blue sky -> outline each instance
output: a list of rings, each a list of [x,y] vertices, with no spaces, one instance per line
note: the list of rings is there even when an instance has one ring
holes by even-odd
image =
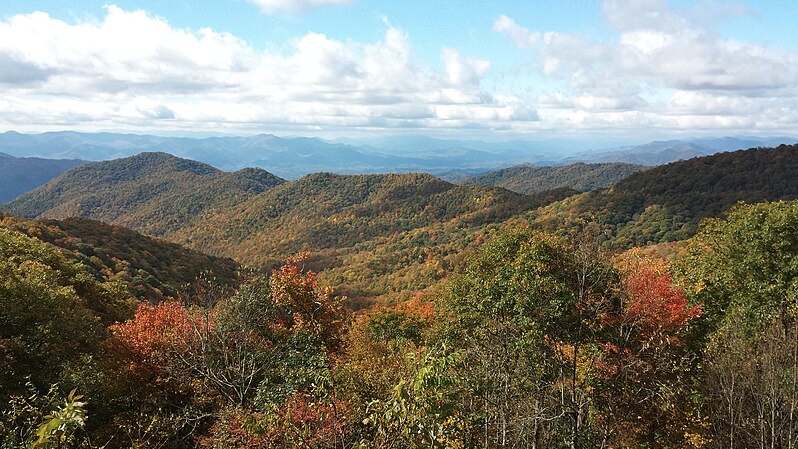
[[[491,140],[546,140],[562,138],[613,142],[724,135],[798,135],[798,7],[787,1],[734,2],[681,0],[527,1],[226,0],[6,1],[0,2],[0,130],[35,132],[69,129],[84,131],[122,131],[165,134],[270,134],[353,138],[405,134]]]

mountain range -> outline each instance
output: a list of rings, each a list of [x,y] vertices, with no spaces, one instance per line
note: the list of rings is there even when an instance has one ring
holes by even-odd
[[[234,172],[224,172],[207,164],[177,157],[163,153],[143,153],[133,157],[84,164],[69,171],[47,184],[10,202],[10,209],[24,216],[45,215],[50,218],[86,217],[132,228],[157,236],[166,236],[170,230],[184,226],[194,218],[210,210],[225,209],[241,203],[253,196],[286,181],[260,169],[244,169]]]
[[[143,152],[165,152],[176,156],[204,162],[229,172],[248,167],[264,168],[277,175],[289,179],[296,179],[307,174],[324,171],[345,174],[408,172],[426,172],[435,173],[464,169],[475,173],[525,161],[522,156],[453,146],[445,150],[428,153],[415,152],[395,152],[364,146],[360,147],[305,137],[283,138],[271,135],[211,137],[203,138],[167,137],[147,135],[100,133],[55,132],[28,135],[10,131],[0,134],[0,149],[13,156],[22,157],[71,158],[92,161],[108,160],[130,156]]]
[[[286,257],[301,251],[312,251],[318,256],[311,263],[319,269],[328,269],[326,276],[343,276],[349,281],[335,284],[350,286],[349,297],[371,297],[385,294],[387,288],[376,284],[388,282],[390,273],[425,264],[429,258],[437,264],[477,238],[467,236],[492,223],[497,223],[573,192],[569,191],[536,197],[517,194],[504,189],[454,185],[427,174],[346,175],[319,173],[288,182],[260,169],[244,169],[231,173],[223,172],[209,165],[161,153],[143,153],[132,157],[81,165],[7,205],[8,210],[19,216],[62,219],[75,216],[99,220],[163,238],[215,256],[234,257],[241,262],[262,267],[274,266]],[[433,274],[441,267],[430,264],[426,272],[415,272],[402,291],[422,288],[440,278]],[[391,259],[379,264],[377,253]]]
[[[775,148],[754,148],[689,159],[655,167],[632,174],[608,189],[600,189],[577,195],[537,210],[527,218],[538,226],[557,232],[576,232],[580,229],[591,228],[599,242],[614,249],[623,249],[655,243],[687,239],[696,233],[701,219],[719,217],[739,202],[751,203],[798,199],[798,145],[781,145]]]
[[[132,157],[81,165],[4,206],[18,216],[61,219],[77,216],[123,226],[216,256],[233,257],[239,262],[260,267],[273,267],[292,254],[309,250],[314,256],[307,265],[321,271],[331,285],[345,286],[344,294],[361,307],[375,300],[402,300],[436,282],[462,260],[462,252],[496,228],[525,222],[560,233],[594,232],[600,244],[614,248],[689,238],[696,231],[699,219],[719,216],[738,201],[756,202],[798,198],[798,146],[757,148],[702,157],[637,171],[608,188],[582,193],[567,186],[529,196],[496,187],[454,185],[428,174],[343,175],[318,172],[290,182],[258,168],[225,173],[207,164],[160,153],[143,153]],[[592,174],[602,179],[607,171],[597,170]],[[601,167],[632,168],[615,164]]]
[[[605,162],[620,162],[651,166],[665,164],[676,161],[711,155],[717,153],[757,147],[773,147],[783,144],[795,144],[798,139],[790,137],[724,137],[720,138],[704,138],[688,140],[677,140],[655,141],[640,145],[622,147],[581,152],[571,157],[563,159],[564,161]]]
[[[279,137],[266,134],[251,136],[226,136],[198,138],[109,133],[50,132],[39,134],[25,134],[9,131],[0,134],[0,151],[12,156],[99,161],[131,156],[143,152],[165,152],[176,156],[206,163],[225,171],[233,171],[249,167],[262,168],[282,178],[297,179],[308,174],[322,171],[343,174],[394,173],[423,172],[455,179],[525,163],[540,166],[565,165],[577,162],[621,162],[643,165],[657,165],[683,159],[739,149],[796,143],[798,139],[790,137],[731,137],[665,141],[633,146],[593,150],[575,153],[562,143],[526,141],[492,142],[437,139],[418,136],[403,136],[366,140],[327,141],[318,138],[298,137]]]

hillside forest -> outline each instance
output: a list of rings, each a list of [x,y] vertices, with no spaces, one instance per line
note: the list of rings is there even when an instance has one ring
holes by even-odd
[[[724,153],[641,170],[636,168],[613,185],[587,191],[561,187],[529,195],[490,185],[454,185],[429,175],[335,175],[323,172],[289,182],[257,168],[225,173],[207,165],[159,153],[79,166],[6,205],[0,216],[0,405],[0,448],[798,448],[798,173],[798,146],[783,146]]]

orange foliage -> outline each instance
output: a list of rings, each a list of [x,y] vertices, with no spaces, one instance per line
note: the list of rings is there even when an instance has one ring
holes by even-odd
[[[434,324],[436,320],[436,311],[432,302],[424,298],[423,294],[418,294],[407,301],[401,302],[395,306],[395,310],[401,312],[410,317],[414,318],[418,321],[428,325]]]
[[[302,253],[288,259],[282,267],[272,271],[271,290],[272,300],[278,308],[277,322],[291,332],[301,330],[317,335],[333,349],[339,344],[340,333],[351,315],[342,304],[343,298],[336,298],[332,296],[333,289],[329,287],[320,287],[316,273],[310,270],[305,272],[297,265],[310,257],[310,253]]]
[[[121,345],[129,350],[138,358],[157,367],[161,364],[168,353],[177,350],[185,351],[189,349],[195,324],[185,308],[176,301],[166,301],[156,305],[141,304],[136,312],[134,319],[121,324],[112,325],[110,329],[115,338]]]
[[[398,303],[394,305],[376,304],[367,311],[361,315],[361,321],[365,322],[382,315],[397,313],[416,322],[421,324],[426,327],[430,326],[436,322],[436,311],[433,302],[425,298],[423,293],[418,293],[410,299]]]

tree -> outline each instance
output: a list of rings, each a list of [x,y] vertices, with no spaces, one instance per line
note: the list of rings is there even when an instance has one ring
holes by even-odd
[[[68,395],[63,404],[44,417],[45,421],[39,426],[36,432],[37,439],[31,445],[32,448],[61,448],[68,447],[77,442],[76,432],[85,426],[87,415],[85,408],[86,403],[81,401],[83,395],[76,395],[76,390],[73,389]]]
[[[632,250],[618,259],[617,264],[622,275],[623,299],[613,312],[605,315],[602,347],[601,382],[598,397],[604,439],[610,446],[631,447],[679,447],[689,443],[684,439],[692,413],[690,398],[694,356],[686,345],[692,322],[702,314],[700,305],[689,305],[683,289],[674,284],[664,261],[642,257],[641,252]]]
[[[472,255],[462,273],[456,277],[438,303],[443,323],[442,340],[448,347],[461,352],[458,374],[463,387],[462,408],[481,429],[472,436],[472,444],[500,447],[548,447],[564,439],[570,447],[583,447],[591,439],[590,398],[588,391],[592,381],[596,346],[593,333],[598,327],[598,317],[610,294],[611,277],[600,256],[579,245],[572,246],[553,236],[521,228],[500,233]]]
[[[706,398],[707,414],[712,417],[712,439],[717,447],[798,447],[798,296],[798,201],[739,205],[729,211],[725,220],[706,220],[689,246],[688,254],[676,263],[677,272],[692,301],[704,303],[705,314],[701,320],[703,337],[705,374],[700,385]]]
[[[141,305],[134,319],[112,327],[117,345],[129,351],[140,374],[151,375],[173,388],[183,385],[193,385],[192,398],[183,406],[199,408],[200,414],[193,419],[213,421],[219,416],[229,416],[224,410],[255,410],[270,417],[284,402],[299,393],[321,398],[329,394],[331,375],[329,352],[338,349],[340,334],[350,314],[340,305],[340,300],[332,297],[329,289],[320,287],[313,272],[304,272],[295,264],[305,259],[301,257],[293,259],[267,277],[254,275],[240,286],[234,294],[228,295],[211,285],[186,298],[186,305],[175,302],[165,302],[155,305]],[[225,433],[224,429],[214,425],[215,431]]]
[[[51,246],[17,232],[0,227],[0,401],[7,401],[10,395],[24,392],[26,383],[30,381],[41,391],[80,370],[90,357],[96,355],[103,337],[103,324],[114,317],[124,317],[131,310],[129,298],[118,284],[99,282],[76,263],[66,261],[60,252]]]
[[[408,448],[443,448],[455,446],[463,447],[468,435],[468,425],[462,413],[458,410],[456,378],[452,369],[458,362],[458,354],[454,353],[445,355],[426,350],[407,353],[408,376],[400,379],[394,387],[389,397],[383,400],[375,399],[367,404],[367,417],[364,422],[374,429],[370,444],[379,448],[401,447]]]

